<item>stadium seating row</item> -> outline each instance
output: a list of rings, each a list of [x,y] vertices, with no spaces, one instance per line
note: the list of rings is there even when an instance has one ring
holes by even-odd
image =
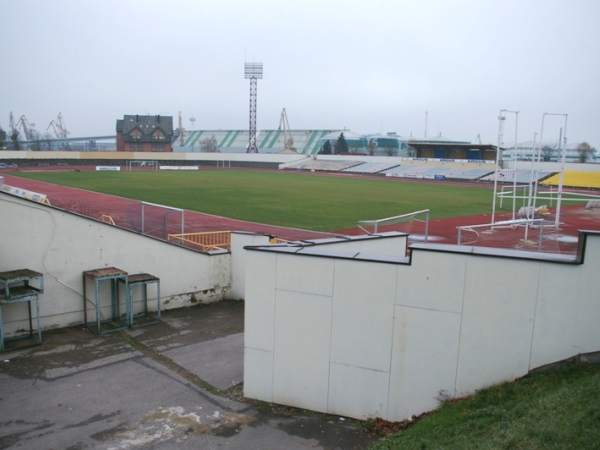
[[[285,168],[296,170],[324,171],[329,171],[338,172],[356,166],[363,164],[362,162],[358,161],[351,161],[329,160],[307,160],[309,161],[304,161],[295,165],[289,165]]]
[[[473,181],[478,180],[491,182],[495,180],[496,174],[492,165],[482,164],[472,168],[473,164],[469,164],[457,162],[430,162],[411,160],[403,161],[402,165],[382,162],[371,162],[328,160],[314,160],[304,161],[294,165],[289,165],[285,168],[297,170],[328,171],[341,171],[346,173],[367,174],[378,174],[386,176],[425,179],[444,179]],[[532,181],[540,181],[549,177],[554,172],[544,171],[534,172],[533,177],[529,170],[521,169],[517,170],[507,169],[500,169],[498,173],[498,181],[504,183],[513,183],[526,184]],[[572,174],[568,177],[569,183],[565,182],[566,186],[600,188],[600,174],[585,172],[575,173],[571,170]],[[559,183],[556,175],[556,182],[552,176],[545,184],[551,185]]]
[[[393,168],[398,167],[398,164],[382,163],[365,163],[342,170],[345,172],[354,173],[370,174],[374,174],[382,172],[386,170],[389,170]]]
[[[588,188],[595,189],[600,189],[600,173],[596,172],[576,171],[565,170],[564,173],[563,185],[570,187]],[[539,184],[550,186],[558,186],[560,182],[560,174],[558,173],[549,177]]]
[[[516,182],[520,184],[526,184],[532,181],[539,181],[544,179],[554,172],[543,171],[533,172],[533,178],[530,170],[520,169],[516,170],[508,169],[502,169],[498,171],[498,182],[514,183],[516,177]],[[490,173],[490,174],[481,178],[482,181],[494,181],[495,177],[495,173]]]

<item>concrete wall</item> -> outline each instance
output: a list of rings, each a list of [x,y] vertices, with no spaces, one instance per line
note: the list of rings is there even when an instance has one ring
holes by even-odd
[[[242,249],[246,246],[268,245],[271,236],[260,234],[241,232],[231,232],[231,243],[230,247],[231,253],[231,287],[229,293],[229,299],[245,299],[245,282],[246,252]]]
[[[525,252],[429,244],[414,244],[410,261],[379,253],[380,260],[346,256],[340,251],[319,251],[315,244],[303,251],[288,251],[275,247],[248,247],[246,259],[246,305],[244,393],[247,397],[356,418],[382,417],[388,420],[399,420],[436,408],[440,395],[461,396],[490,385],[525,375],[532,369],[576,355],[600,350],[600,280],[596,275],[600,267],[600,234],[588,234],[585,243],[585,257],[544,256]]]
[[[266,163],[284,163],[304,159],[306,155],[292,154],[216,153],[149,152],[85,151],[87,152],[73,151],[16,151],[0,150],[0,161],[4,159],[9,160],[45,159],[49,160],[56,159],[79,159],[83,161],[88,160],[155,160],[159,161],[164,160],[198,161],[220,161]]]
[[[146,272],[160,277],[161,297],[163,308],[167,309],[220,300],[228,296],[231,283],[231,259],[228,251],[211,255],[202,254],[109,225],[0,192],[0,221],[2,228],[0,235],[0,271],[5,271],[26,268],[41,272],[44,276],[45,292],[40,297],[40,309],[43,330],[83,323],[82,272],[99,268],[115,266],[131,274]],[[7,305],[2,310],[4,331],[8,337],[20,328],[25,328],[25,310]],[[156,309],[156,291],[149,287],[149,307]],[[101,293],[108,306],[110,297],[107,286],[102,286]],[[93,299],[94,283],[88,282],[88,298]],[[94,317],[94,306],[88,302],[88,318]],[[109,309],[105,307],[102,314],[109,315]]]

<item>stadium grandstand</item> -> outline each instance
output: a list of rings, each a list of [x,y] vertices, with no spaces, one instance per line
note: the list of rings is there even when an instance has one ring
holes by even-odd
[[[533,171],[525,169],[500,169],[498,172],[498,181],[501,182],[512,183],[516,181],[517,183],[522,184],[529,183],[530,181],[539,182],[554,173],[549,171]],[[495,173],[492,173],[481,178],[482,181],[494,181]]]
[[[287,130],[278,129],[274,130],[258,130],[256,140],[259,153],[270,153],[293,152],[304,155],[318,155],[327,141],[334,144],[343,132],[351,154],[378,156],[399,156],[404,157],[419,156],[413,145],[426,145],[430,148],[438,149],[430,152],[432,157],[441,153],[438,147],[449,146],[473,147],[465,141],[455,141],[439,136],[434,138],[420,139],[400,136],[393,132],[382,135],[361,135],[348,130]],[[223,153],[245,153],[249,142],[249,130],[201,130],[191,131],[183,130],[173,144],[173,152],[205,152],[203,141],[215,139],[216,143],[216,151]],[[291,149],[286,149],[286,137],[293,142]],[[484,159],[483,156],[471,154],[472,159]],[[478,145],[489,150],[496,147]],[[466,159],[467,153],[459,155]],[[443,158],[449,153],[444,151]]]
[[[217,143],[217,151],[224,153],[245,153],[249,142],[249,130],[199,130],[184,133],[173,145],[173,152],[202,152],[202,141],[214,137]],[[291,130],[288,132],[293,142],[292,152],[309,155],[318,153],[321,138],[333,132],[332,130]],[[259,153],[279,153],[285,150],[285,139],[283,130],[259,130],[256,141]]]
[[[565,170],[564,173],[563,185],[568,187],[581,188],[600,189],[600,173],[598,172],[583,171],[569,170]],[[540,182],[541,185],[550,186],[558,186],[560,182],[560,173],[556,173]]]

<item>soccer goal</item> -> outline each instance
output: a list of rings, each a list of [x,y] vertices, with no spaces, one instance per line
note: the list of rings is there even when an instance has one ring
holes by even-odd
[[[457,245],[470,245],[488,247],[517,249],[536,252],[560,253],[557,236],[557,228],[553,222],[543,219],[517,219],[492,223],[458,227]]]
[[[427,242],[428,237],[429,217],[429,209],[381,219],[369,220],[362,220],[357,223],[358,228],[371,235],[379,233],[395,231],[398,232],[405,232],[409,234],[409,240],[417,240]]]
[[[127,161],[127,166],[126,166],[128,171],[132,171],[135,168],[139,168],[147,170],[158,170],[159,164],[158,166],[158,161],[151,161],[133,160],[129,160],[131,161]]]
[[[139,233],[157,238],[166,241],[169,234],[182,234],[185,232],[184,227],[184,210],[167,206],[145,202],[135,202],[127,205],[127,219],[128,227]]]

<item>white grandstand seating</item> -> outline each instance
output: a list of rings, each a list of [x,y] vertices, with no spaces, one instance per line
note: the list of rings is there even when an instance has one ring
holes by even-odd
[[[393,162],[335,161],[317,159],[319,160],[306,160],[293,164],[286,165],[286,169],[305,170],[338,171],[360,174],[381,174],[387,176],[413,178],[432,179],[477,180],[494,172],[494,166],[489,164],[478,164],[448,161],[438,162],[440,161],[403,160],[401,164]]]
[[[476,180],[481,178],[489,174],[494,171],[491,169],[470,169],[466,170],[453,172],[447,175],[446,178],[454,179],[469,180]]]
[[[394,167],[398,166],[398,164],[388,163],[363,163],[356,166],[351,167],[343,170],[344,172],[355,173],[370,174],[374,174],[388,170]]]
[[[362,164],[358,161],[323,160],[310,160],[308,161],[304,161],[295,165],[290,165],[286,167],[289,169],[303,170],[326,171],[341,171],[348,168]]]
[[[531,170],[520,169],[515,172],[514,170],[510,169],[502,169],[498,171],[498,182],[507,182],[513,183],[516,176],[516,182],[525,184],[530,182],[531,177]],[[532,181],[538,181],[543,179],[553,173],[548,171],[541,171],[539,172],[534,172]],[[495,173],[492,173],[482,178],[483,181],[495,181]]]

